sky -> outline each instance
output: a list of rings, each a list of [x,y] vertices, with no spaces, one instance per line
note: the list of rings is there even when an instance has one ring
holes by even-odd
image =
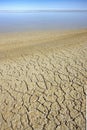
[[[52,9],[56,10],[54,9],[61,10],[65,9],[68,10],[68,9],[71,10],[69,9],[74,10],[87,10],[87,0],[0,0],[0,10],[48,10]]]

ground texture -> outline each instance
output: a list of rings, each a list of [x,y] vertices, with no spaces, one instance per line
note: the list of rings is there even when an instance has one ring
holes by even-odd
[[[53,33],[46,34],[46,36],[41,36],[45,39],[40,39],[40,33],[38,38],[37,36],[37,44],[32,45],[28,44],[31,40],[27,39],[26,43],[20,41],[20,46],[16,45],[18,39],[12,41],[8,40],[8,47],[10,43],[11,45],[8,49],[6,42],[2,36],[1,37],[0,57],[0,130],[86,130],[86,99],[87,77],[87,31],[77,32],[69,35],[69,34],[62,36],[61,38],[56,35],[51,34]],[[44,44],[40,44],[40,42],[43,43]],[[34,34],[37,35],[39,34]],[[20,40],[20,35],[19,38]],[[47,39],[48,36],[48,41]]]

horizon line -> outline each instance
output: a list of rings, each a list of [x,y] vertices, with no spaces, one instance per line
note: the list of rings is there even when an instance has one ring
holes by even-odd
[[[46,10],[42,9],[37,9],[39,10],[0,10],[0,14],[2,12],[3,13],[7,13],[5,12],[10,13],[16,13],[14,12],[18,13],[17,12],[24,13],[28,13],[31,12],[29,13],[34,12],[87,12],[86,8],[85,10],[83,9],[58,9],[60,10],[56,9],[44,9]]]

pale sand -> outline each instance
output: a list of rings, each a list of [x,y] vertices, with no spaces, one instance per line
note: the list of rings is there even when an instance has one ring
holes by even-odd
[[[87,77],[87,30],[79,30],[75,31],[68,31],[65,33],[61,32],[61,33],[53,31],[41,32],[22,33],[6,34],[0,34],[0,130],[85,130],[86,116],[86,99]]]

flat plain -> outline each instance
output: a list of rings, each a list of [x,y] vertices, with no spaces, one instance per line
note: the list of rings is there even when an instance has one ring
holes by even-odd
[[[17,33],[9,34],[11,33],[5,34],[0,34],[0,130],[86,130],[86,99],[87,77],[87,30],[78,30],[74,31],[60,32],[54,31],[32,32]]]

